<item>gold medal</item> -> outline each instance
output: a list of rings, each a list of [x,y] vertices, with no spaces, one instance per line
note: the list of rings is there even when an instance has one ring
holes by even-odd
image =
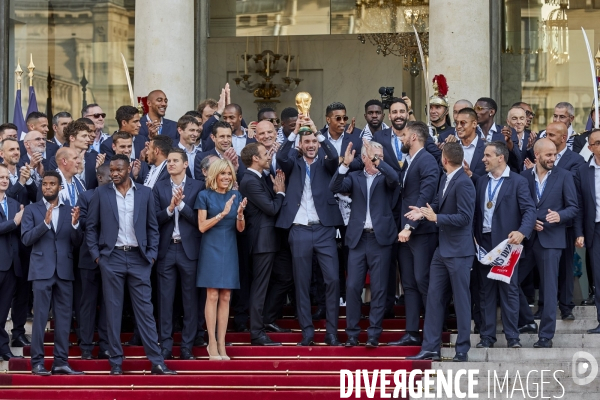
[[[493,203],[492,201],[488,201],[487,204],[487,208],[490,209],[493,207]]]
[[[399,159],[398,163],[401,169],[403,166],[404,162],[400,160]]]

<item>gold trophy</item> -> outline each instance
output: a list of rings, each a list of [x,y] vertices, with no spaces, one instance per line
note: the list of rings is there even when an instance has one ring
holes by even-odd
[[[304,115],[305,117],[309,117],[309,110],[311,105],[312,97],[308,92],[299,92],[295,98],[296,105],[299,113]],[[298,133],[302,135],[308,133],[308,132],[312,133],[311,129],[308,125],[304,125],[300,127],[300,128]]]

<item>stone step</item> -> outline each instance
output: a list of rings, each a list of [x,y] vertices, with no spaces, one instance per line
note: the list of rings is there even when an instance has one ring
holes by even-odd
[[[576,333],[557,333],[553,339],[553,348],[600,348],[600,335]],[[533,347],[533,345],[538,339],[538,334],[521,334],[520,337],[521,343],[523,347]],[[501,348],[506,347],[507,342],[504,334],[498,334],[496,338],[495,348]],[[480,334],[471,334],[471,346],[474,348],[480,340]],[[457,334],[451,334],[450,339],[452,347],[456,342]]]
[[[597,321],[597,312],[595,307],[591,306],[575,306],[572,312],[576,320],[584,319],[582,320],[592,320]],[[501,321],[501,311],[499,307],[497,309],[497,321]],[[559,308],[557,306],[557,320],[561,320],[561,313]],[[538,308],[537,305],[533,307],[530,307],[535,314]]]
[[[563,321],[559,319],[556,322],[556,333],[568,333],[572,334],[583,333],[587,333],[587,330],[592,329],[598,326],[598,322],[594,320],[585,319],[581,319],[572,321]],[[496,329],[497,335],[502,333],[503,326],[501,321],[497,321]],[[471,333],[473,333],[474,326],[474,322],[472,320],[471,325]],[[539,320],[535,322],[539,324]]]
[[[514,363],[525,360],[528,362],[538,362],[542,363],[556,361],[571,361],[575,353],[582,350],[579,348],[562,348],[542,349],[530,348],[510,349],[497,347],[499,348],[471,348],[468,353],[469,361],[474,362],[495,362]],[[455,348],[441,348],[441,354],[443,358],[451,359],[455,354]],[[586,348],[586,352],[590,353],[595,359],[600,359],[600,348]]]

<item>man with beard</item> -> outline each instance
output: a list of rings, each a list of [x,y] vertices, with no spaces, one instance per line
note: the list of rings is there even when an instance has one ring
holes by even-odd
[[[101,151],[101,147],[104,142],[110,138],[109,134],[102,132],[105,126],[105,122],[106,114],[98,104],[93,103],[85,106],[82,110],[82,118],[89,118],[93,122],[95,126],[94,139],[91,145],[92,149],[99,153],[104,153],[104,151]],[[108,148],[110,149],[110,145]]]
[[[523,168],[523,164],[526,158],[528,158],[528,148],[530,141],[530,132],[526,130],[527,118],[525,110],[519,106],[514,106],[508,111],[507,120],[506,119],[507,126],[503,127],[502,131],[505,137],[505,142],[510,153],[512,153],[511,156],[516,158],[520,172]]]
[[[186,153],[188,162],[187,175],[195,178],[194,164],[198,153],[202,152],[202,145],[196,145],[197,140],[200,136],[200,125],[194,116],[185,115],[178,120],[177,127],[179,138],[178,147]]]
[[[298,110],[292,107],[288,107],[283,110],[281,114],[281,126],[277,132],[277,143],[283,144],[289,135],[294,132],[295,127],[298,116]]]
[[[167,156],[172,146],[172,140],[169,136],[163,135],[158,136],[154,136],[147,145],[147,162],[141,161],[141,169],[136,181],[152,189],[156,183],[161,180],[168,179],[169,175],[166,166]]]
[[[51,305],[55,322],[54,335],[54,362],[52,368],[52,374],[78,375],[83,373],[71,368],[68,363],[69,337],[73,300],[73,249],[80,245],[83,234],[79,225],[79,208],[63,202],[59,195],[62,179],[59,173],[54,171],[46,171],[41,186],[43,196],[42,200],[27,207],[23,215],[21,231],[23,245],[32,246],[29,275],[29,280],[33,282],[34,303],[33,310],[35,316],[32,329],[31,361],[32,373],[36,375],[51,375],[44,367],[44,333]]]
[[[67,138],[64,134],[64,130],[67,125],[73,120],[71,114],[63,111],[58,113],[54,115],[52,120],[54,136],[50,141],[61,147],[67,142]]]
[[[41,182],[44,171],[49,170],[49,164],[50,160],[44,158],[43,154],[46,152],[46,142],[42,134],[37,131],[30,131],[25,136],[23,142],[25,150],[20,152],[21,157],[18,166],[19,168],[24,165],[28,164],[31,170],[31,177],[38,186]]]
[[[497,112],[497,104],[492,98],[481,97],[483,98],[478,99],[475,105],[474,110],[476,111],[478,124],[482,132],[483,138],[486,142],[497,141],[504,141],[504,136],[502,133],[502,126],[494,123],[494,118]]]
[[[364,116],[367,124],[364,128],[360,134],[360,138],[365,138],[370,141],[375,133],[383,129],[388,129],[389,127],[383,122],[385,115],[383,108],[383,104],[378,100],[374,99],[368,101],[365,105],[365,112]]]
[[[523,261],[524,275],[530,270],[536,266],[540,275],[540,284],[543,288],[543,301],[547,306],[542,309],[539,331],[539,340],[534,344],[534,348],[551,348],[556,326],[556,308],[559,268],[561,253],[566,247],[566,227],[576,217],[578,210],[578,200],[572,173],[563,169],[554,167],[557,151],[553,142],[548,139],[539,139],[533,147],[537,165],[531,170],[527,170],[521,173],[527,179],[529,190],[537,209],[535,230],[531,238],[527,241],[525,251],[526,256]],[[520,295],[520,320],[533,325],[533,316],[525,296],[521,290]]]
[[[147,139],[151,139],[158,135],[165,135],[170,137],[174,142],[178,142],[177,122],[164,118],[168,104],[168,98],[162,90],[153,90],[147,95],[148,113],[143,116],[140,121],[141,126],[139,130],[139,134],[146,137]]]

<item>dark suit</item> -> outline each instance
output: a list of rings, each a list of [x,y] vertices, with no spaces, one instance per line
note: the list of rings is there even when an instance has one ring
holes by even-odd
[[[173,188],[169,174],[167,179],[158,181],[153,188],[153,192],[160,236],[157,265],[159,308],[159,340],[162,348],[171,351],[173,343],[173,307],[178,274],[180,278],[184,316],[181,345],[191,350],[196,335],[198,322],[198,291],[196,287],[196,276],[201,236],[198,226],[198,220],[197,211],[193,209],[194,203],[201,189],[201,183],[190,178],[186,177],[183,189],[184,198],[182,210],[177,210],[178,218],[179,238],[177,242],[172,239],[175,227],[175,209],[170,216],[168,210],[173,194]]]
[[[201,165],[201,161],[207,156],[211,155],[222,158],[214,147],[211,150],[205,151],[196,154],[194,165],[194,176],[198,179],[203,176]],[[242,162],[240,157],[238,155],[238,171],[236,172],[236,176],[238,184],[241,184],[241,180],[242,180],[245,174],[246,168]]]
[[[485,147],[485,141],[478,137],[473,156],[469,168],[472,173],[471,180],[475,186],[480,177],[486,174],[485,167],[483,163],[483,159]]]
[[[5,326],[12,300],[16,290],[17,284],[17,279],[22,277],[21,261],[19,257],[19,241],[20,227],[13,220],[15,216],[20,210],[20,205],[18,201],[8,197],[5,192],[4,197],[7,201],[8,215],[6,215],[2,206],[3,201],[0,201],[0,253],[2,256],[0,258],[0,353],[3,354],[10,352],[9,343],[9,338]]]
[[[137,135],[133,137],[132,155],[135,159],[139,159],[141,151],[145,148],[145,144],[148,140],[147,136]],[[112,147],[113,141],[112,136],[103,141],[100,147],[100,153],[106,154],[105,163],[106,164],[110,163],[111,158],[115,155],[115,153]]]
[[[436,194],[437,185],[439,181],[439,168],[435,158],[424,149],[420,149],[410,163],[404,162],[400,178],[402,184],[401,201],[401,209],[399,217],[398,231],[402,231],[407,224],[413,228],[408,242],[399,243],[397,257],[405,296],[406,322],[406,332],[418,336],[420,311],[427,303],[427,296],[429,280],[429,269],[434,251],[437,245],[437,227],[428,221],[410,221],[404,215],[410,211],[409,206],[424,207],[428,204],[432,204]]]
[[[475,253],[475,248],[473,240],[472,225],[475,206],[475,188],[463,169],[459,167],[451,178],[445,191],[446,183],[448,175],[444,175],[441,180],[436,197],[431,207],[437,214],[437,224],[439,231],[439,244],[434,254],[431,264],[422,349],[426,351],[440,351],[442,327],[448,298],[452,290],[454,297],[454,303],[457,317],[458,337],[456,343],[456,351],[466,353],[470,348],[471,300],[469,288],[470,272]]]
[[[44,160],[49,160],[53,158],[60,147],[56,144],[50,140],[46,140],[46,148]],[[26,147],[25,146],[24,141],[19,141],[21,158],[26,157],[27,153]]]
[[[531,235],[535,225],[535,206],[529,194],[527,181],[517,173],[510,172],[508,176],[503,178],[501,186],[497,189],[498,182],[493,180],[488,176],[482,176],[477,183],[474,222],[474,232],[477,243],[488,252],[508,237],[511,232],[518,231],[527,238]],[[491,266],[475,263],[474,268],[479,268],[480,292],[479,296],[481,305],[482,323],[480,327],[480,335],[493,343],[496,342],[497,297],[499,292],[504,330],[507,339],[518,339],[519,277],[518,263],[515,267],[510,284],[487,278]],[[490,222],[489,232],[483,233],[485,221],[485,214],[488,210],[489,192],[493,195],[496,189],[497,194]]]
[[[31,166],[31,161],[28,154],[25,152],[21,152],[21,156],[18,165],[17,163],[17,168],[18,170],[23,166],[26,164],[30,164]],[[48,158],[44,158],[41,163],[42,163],[44,170],[45,171],[50,170],[50,159]],[[31,176],[36,182],[36,178],[32,172]],[[41,182],[42,177],[39,177],[39,182]],[[36,175],[38,173],[36,172],[35,172]],[[54,158],[54,153],[53,156]]]
[[[133,180],[137,183],[144,184],[145,180],[149,173],[152,166],[145,161],[141,161],[140,166],[140,171],[137,178]],[[168,180],[170,177],[168,173],[166,162],[165,164],[155,181],[155,186],[159,181]]]
[[[539,331],[539,338],[552,339],[555,333],[556,321],[556,310],[555,306],[557,298],[559,265],[561,253],[566,247],[566,228],[576,217],[578,210],[577,194],[571,173],[560,168],[553,168],[546,176],[541,198],[538,200],[536,192],[535,168],[521,173],[528,180],[529,193],[536,206],[536,219],[543,222],[543,231],[534,231],[525,248],[526,254],[522,264],[526,268],[525,275],[537,265],[540,276],[540,284],[543,288],[543,299],[547,307],[540,306],[541,316]],[[519,325],[533,322],[533,317],[525,296],[521,290]],[[546,218],[549,209],[558,212],[560,216],[560,223],[547,223]]]
[[[86,238],[92,259],[97,260],[102,276],[103,291],[107,313],[107,327],[109,342],[110,363],[116,365],[122,364],[123,353],[120,340],[120,332],[124,286],[128,285],[138,329],[148,358],[155,365],[164,363],[157,344],[158,337],[150,299],[151,294],[150,275],[153,262],[158,258],[159,235],[154,198],[150,189],[138,184],[132,183],[132,190],[134,199],[133,226],[137,246],[127,250],[115,248],[119,235],[119,226],[126,223],[120,217],[116,195],[123,196],[115,189],[114,184],[107,184],[96,189],[89,206],[86,224]]]
[[[96,158],[98,154],[96,151],[92,150],[93,151],[86,152],[84,156],[85,162],[84,173],[85,185],[85,189],[88,190],[96,188],[98,184],[96,172]],[[56,170],[58,167],[55,156],[50,161],[49,166],[51,170]]]
[[[370,270],[370,282],[372,295],[370,313],[370,325],[367,331],[369,338],[378,339],[381,333],[384,314],[388,272],[390,266],[392,246],[397,240],[397,232],[392,212],[394,193],[399,185],[399,180],[397,172],[382,160],[377,168],[381,172],[372,179],[369,190],[365,171],[357,171],[349,173],[338,170],[332,179],[328,189],[335,193],[350,193],[352,200],[350,217],[346,231],[345,241],[350,249],[348,259],[348,276],[346,282],[347,325],[346,332],[350,336],[357,337],[360,332],[359,324],[361,312],[361,296],[367,270]],[[368,206],[371,222],[370,231],[364,229]]]
[[[500,141],[505,142],[505,139],[503,134],[502,133],[502,125],[494,124],[493,127],[495,127],[496,131],[492,134],[491,141]],[[486,141],[488,135],[486,135],[481,129],[481,132],[483,136],[484,141]]]
[[[33,282],[34,303],[33,310],[35,316],[32,329],[31,362],[32,367],[44,363],[44,334],[50,308],[52,306],[55,323],[54,338],[54,366],[68,365],[69,335],[73,301],[73,289],[72,282],[75,278],[73,268],[73,249],[81,243],[83,233],[80,226],[75,229],[71,224],[71,205],[63,204],[58,207],[59,213],[56,229],[51,221],[49,229],[44,220],[47,210],[43,200],[26,207],[23,215],[21,230],[23,245],[32,246],[29,275],[28,279]]]
[[[296,150],[292,150],[295,140],[288,139],[277,153],[277,163],[289,179],[285,198],[276,223],[276,227],[290,229],[289,242],[293,258],[293,268],[296,291],[297,311],[304,338],[314,337],[314,329],[311,314],[309,290],[311,277],[313,254],[315,252],[321,268],[326,288],[326,303],[327,333],[336,335],[339,311],[339,266],[337,248],[335,241],[335,227],[344,225],[337,202],[328,186],[338,166],[338,154],[329,141],[321,135],[317,135],[326,157],[319,156],[310,166],[310,186],[313,196],[305,203],[313,202],[319,223],[304,220],[308,213],[301,205],[307,176],[307,165],[303,157],[299,157]],[[302,223],[294,223],[297,216],[302,219]]]
[[[160,133],[162,135],[166,135],[172,138],[175,145],[179,140],[179,134],[177,128],[177,122],[163,117],[162,120],[162,127]],[[149,120],[147,113],[141,118],[140,123],[141,125],[139,131],[139,135],[149,138],[148,128],[146,124]]]

